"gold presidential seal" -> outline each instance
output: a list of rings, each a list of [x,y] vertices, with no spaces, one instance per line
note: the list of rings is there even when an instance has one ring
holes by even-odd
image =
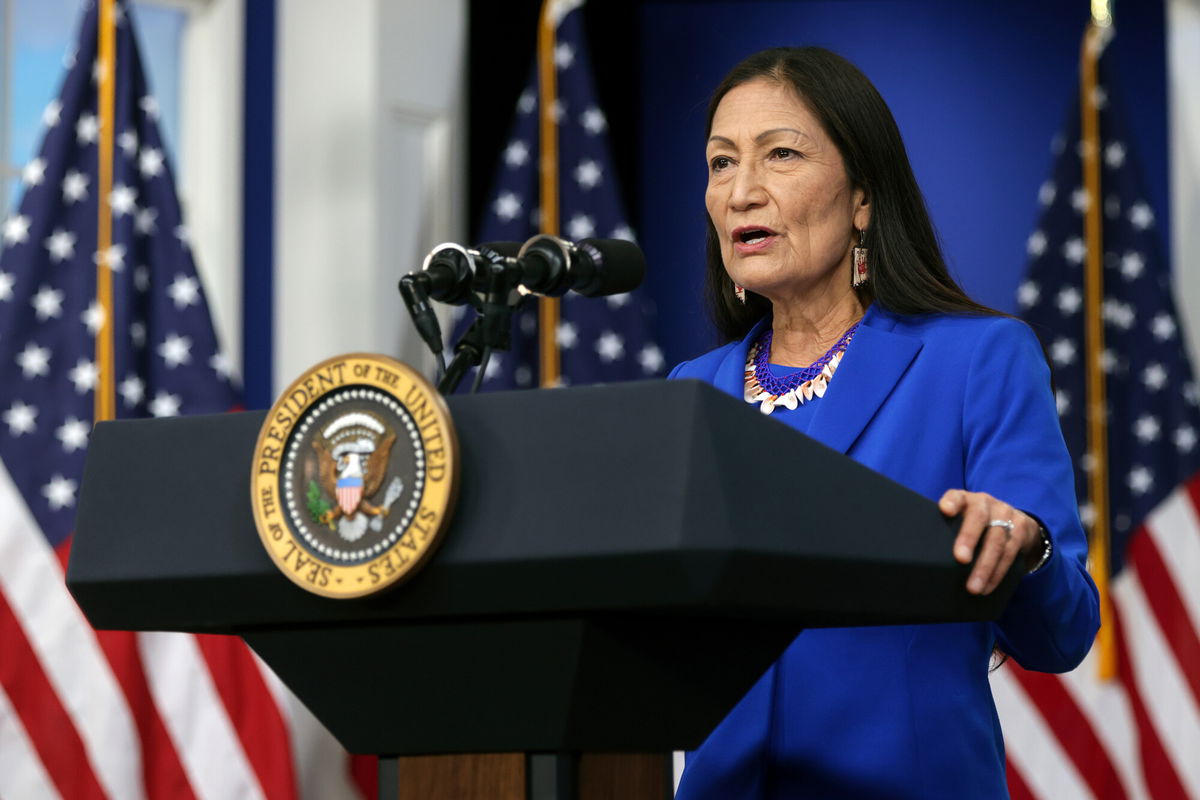
[[[286,576],[305,590],[328,597],[351,598],[378,592],[413,574],[431,555],[439,543],[456,499],[458,480],[457,438],[446,406],[429,382],[409,367],[390,358],[368,354],[350,354],[323,361],[296,380],[275,403],[264,422],[256,444],[251,482],[252,504],[258,533],[269,555]]]

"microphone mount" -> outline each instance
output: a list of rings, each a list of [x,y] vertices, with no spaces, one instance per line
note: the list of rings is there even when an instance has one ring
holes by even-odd
[[[477,264],[475,279],[483,282],[483,293],[476,305],[479,315],[455,347],[455,355],[439,381],[437,388],[444,395],[452,394],[470,368],[477,367],[478,371],[471,392],[477,391],[483,380],[490,357],[495,350],[507,351],[511,345],[512,313],[524,298],[516,290],[521,280],[519,262],[488,246],[481,246],[478,252],[482,257]]]

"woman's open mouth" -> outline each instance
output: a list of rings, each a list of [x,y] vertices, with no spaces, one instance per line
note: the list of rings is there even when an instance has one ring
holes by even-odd
[[[772,229],[761,226],[741,226],[734,229],[731,236],[736,251],[740,254],[746,254],[759,252],[768,248],[778,238],[778,234]]]

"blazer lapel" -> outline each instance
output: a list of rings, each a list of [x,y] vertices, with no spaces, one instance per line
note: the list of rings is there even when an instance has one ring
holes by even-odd
[[[842,453],[847,453],[922,347],[920,339],[891,332],[897,322],[891,315],[872,306],[851,343],[824,397],[820,399],[807,430],[809,436]]]
[[[745,367],[747,355],[752,344],[767,324],[769,317],[758,322],[736,347],[732,348],[719,365],[713,380],[714,385],[719,389],[740,399],[744,397],[745,375]]]

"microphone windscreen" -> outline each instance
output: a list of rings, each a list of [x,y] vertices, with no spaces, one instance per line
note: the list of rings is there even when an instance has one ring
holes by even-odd
[[[622,239],[584,239],[577,244],[578,249],[587,255],[593,263],[594,273],[585,285],[575,287],[576,291],[586,296],[605,296],[625,293],[637,288],[642,281],[646,268],[644,254],[636,244]]]

